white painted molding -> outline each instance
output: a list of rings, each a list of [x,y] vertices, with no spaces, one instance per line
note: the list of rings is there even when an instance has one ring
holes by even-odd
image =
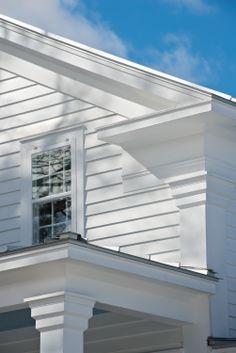
[[[36,328],[40,333],[40,353],[75,353],[75,346],[78,353],[84,353],[84,332],[88,327],[88,323],[93,314],[93,308],[96,301],[76,293],[69,292],[65,292],[56,292],[25,299],[25,303],[28,303],[31,309],[31,316],[36,320]]]
[[[104,127],[97,129],[99,139],[111,143],[127,146],[138,146],[140,142],[148,144],[153,143],[160,143],[167,140],[177,139],[178,137],[197,134],[203,131],[204,123],[206,118],[206,114],[212,112],[212,103],[210,100],[188,106],[175,108],[162,112],[158,112],[142,116],[114,124],[108,127]]]
[[[31,315],[36,321],[36,329],[41,332],[44,331],[53,330],[61,328],[68,328],[77,329],[81,331],[85,331],[88,327],[88,322],[89,318],[93,316],[93,308],[95,304],[95,300],[80,294],[71,292],[57,292],[37,296],[25,299],[24,302],[28,304],[31,309]]]
[[[17,252],[0,257],[0,273],[4,273],[5,271],[14,270],[22,268],[28,268],[45,263],[55,262],[68,259],[86,264],[95,267],[105,268],[125,274],[148,279],[152,282],[157,281],[183,287],[188,291],[196,290],[203,293],[214,294],[217,279],[192,274],[191,271],[183,271],[178,269],[155,263],[144,261],[131,256],[120,253],[116,253],[105,249],[84,244],[77,245],[77,242],[71,241],[70,242],[56,243],[49,246],[40,246],[36,248],[30,248],[21,252]]]

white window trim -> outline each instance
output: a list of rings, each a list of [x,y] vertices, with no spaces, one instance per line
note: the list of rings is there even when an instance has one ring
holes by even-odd
[[[22,246],[29,246],[33,244],[33,233],[32,192],[32,170],[31,166],[32,154],[60,147],[67,145],[71,145],[71,191],[72,213],[71,231],[78,233],[84,236],[85,232],[85,207],[84,184],[85,180],[84,173],[84,127],[80,127],[75,129],[70,129],[49,133],[36,137],[21,141],[21,162],[22,168],[21,175],[22,179],[21,210],[21,227],[22,231],[21,236],[21,242]]]

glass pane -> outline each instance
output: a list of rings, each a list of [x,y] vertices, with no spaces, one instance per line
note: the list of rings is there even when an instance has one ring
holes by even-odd
[[[61,224],[54,226],[54,236],[56,236],[65,232],[70,231],[70,227],[71,228],[69,223],[65,223]]]
[[[53,222],[54,224],[58,223],[65,222],[71,219],[71,202],[70,198],[66,198],[64,199],[60,199],[53,202]]]
[[[40,228],[39,231],[39,242],[44,242],[45,239],[49,239],[52,238],[52,228],[50,227],[43,227],[45,228]]]
[[[51,151],[50,154],[50,174],[54,174],[55,173],[63,170],[63,156],[64,152],[63,149],[59,148],[61,149],[56,149]]]
[[[46,203],[42,204],[41,204],[37,207],[39,207],[39,226],[41,226],[50,225],[52,222],[52,206],[51,202]]]
[[[66,199],[60,199],[62,200],[58,200],[53,203],[54,212],[53,219],[53,223],[56,223],[65,222],[67,217],[66,206]]]
[[[67,146],[55,149],[54,149],[47,152],[39,153],[32,155],[32,165],[33,181],[32,185],[33,191],[33,199],[45,197],[49,195],[62,193],[67,192],[71,190],[71,150],[70,146]]]
[[[50,180],[51,184],[50,190],[50,194],[56,194],[60,193],[64,191],[63,188],[63,172],[55,175],[51,176]]]
[[[49,195],[49,179],[50,178],[46,177],[44,178],[43,178],[36,180],[33,181],[32,189],[33,199],[40,198],[44,197]]]
[[[40,178],[49,174],[49,153],[47,152],[44,153],[36,154],[32,156],[32,172],[33,180]]]
[[[34,238],[35,242],[43,242],[45,238],[51,238],[59,234],[71,230],[71,200],[70,196],[65,198],[61,198],[53,201],[34,204],[33,207],[33,220]]]

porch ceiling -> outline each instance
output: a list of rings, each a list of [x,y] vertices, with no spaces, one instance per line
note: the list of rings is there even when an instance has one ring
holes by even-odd
[[[165,349],[176,349],[181,347],[182,343],[182,334],[181,327],[166,324],[162,322],[148,320],[141,317],[127,315],[115,312],[103,312],[95,311],[95,315],[89,321],[89,327],[84,336],[85,342],[85,353],[113,353],[118,352],[123,353],[155,351],[161,351]],[[0,353],[36,352],[39,351],[40,339],[39,334],[32,324],[12,330],[5,330],[0,332]],[[19,311],[5,313],[9,316],[17,315],[19,322]],[[30,318],[30,313],[24,309],[21,312],[25,311],[24,319],[28,318],[28,323]]]

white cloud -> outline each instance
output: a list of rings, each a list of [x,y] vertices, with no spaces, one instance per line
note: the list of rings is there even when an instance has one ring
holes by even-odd
[[[39,27],[46,31],[64,36],[102,50],[107,51],[122,57],[128,57],[128,47],[124,41],[108,26],[104,23],[99,14],[88,12],[91,10],[87,8],[85,0],[0,0],[0,12],[6,15]],[[178,36],[171,34],[167,34],[164,39],[165,45],[162,51],[153,47],[150,50],[142,49],[142,62],[161,71],[180,77],[187,80],[203,84],[214,79],[212,68],[207,59],[198,53],[193,52],[190,39],[186,36]],[[203,10],[203,0],[162,0],[170,3],[189,4],[199,9]],[[132,48],[134,52],[139,49]]]
[[[205,0],[161,0],[165,3],[175,6],[175,8],[180,9],[184,8],[187,9],[192,12],[200,14],[206,14],[210,13],[215,12],[216,8],[215,6],[211,5]]]
[[[90,46],[124,57],[127,57],[127,50],[126,45],[111,28],[99,20],[90,21],[85,14],[85,4],[80,0],[0,0],[0,13],[17,19],[41,28],[49,32],[55,33],[83,43]]]
[[[167,49],[163,51],[158,50],[154,49],[150,49],[148,53],[149,58],[148,61],[148,65],[156,68],[156,69],[192,82],[203,84],[208,82],[210,80],[214,80],[214,74],[212,68],[212,66],[207,59],[202,56],[198,53],[193,53],[190,39],[186,36],[177,36],[173,34],[167,34],[164,39]]]

